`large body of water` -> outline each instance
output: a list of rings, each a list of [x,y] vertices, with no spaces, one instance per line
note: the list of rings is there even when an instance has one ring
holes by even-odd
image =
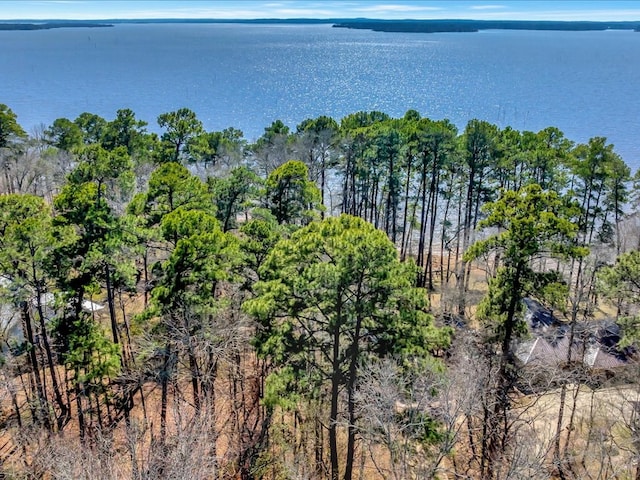
[[[242,129],[247,139],[254,141],[273,120],[280,119],[293,128],[305,118],[328,114],[337,119],[360,110],[380,110],[397,117],[412,108],[433,119],[448,118],[461,128],[474,117],[504,126],[536,131],[549,126],[557,126],[572,140],[583,143],[593,136],[606,136],[629,165],[640,168],[640,33],[625,31],[585,32],[502,31],[434,34],[387,33],[332,28],[328,25],[120,24],[110,28],[80,28],[33,31],[0,31],[0,101],[13,109],[26,131],[60,117],[74,118],[85,110],[112,119],[119,108],[130,108],[155,131],[157,115],[186,106],[195,111],[208,130],[219,130],[231,126]]]

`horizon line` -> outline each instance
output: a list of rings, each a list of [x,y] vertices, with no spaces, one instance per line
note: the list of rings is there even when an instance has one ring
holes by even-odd
[[[86,19],[49,17],[51,18],[0,18],[0,22],[38,22],[53,21],[76,22],[99,22],[140,21],[155,22],[178,21],[201,22],[241,22],[264,21],[281,21],[290,22],[295,21],[331,23],[336,21],[351,20],[359,20],[389,22],[403,22],[407,21],[426,22],[466,21],[483,22],[540,22],[563,23],[632,23],[640,21],[640,18],[633,20],[577,20],[533,19],[484,19],[464,17],[436,18],[399,18],[393,19],[369,17],[333,17],[329,18],[311,17],[271,17],[237,18],[195,17],[121,17]]]

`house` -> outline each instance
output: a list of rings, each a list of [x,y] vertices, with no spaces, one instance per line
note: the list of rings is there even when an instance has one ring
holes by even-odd
[[[514,346],[514,356],[524,365],[548,367],[579,363],[590,370],[609,371],[628,365],[629,351],[618,347],[622,335],[620,327],[614,322],[610,320],[595,322],[580,322],[575,325],[572,334],[570,326],[554,317],[551,311],[532,299],[525,299],[524,303],[526,307],[524,318],[529,328],[530,337],[526,339],[517,341]]]
[[[7,351],[9,344],[22,344],[25,340],[22,318],[19,311],[10,295],[4,298],[0,298],[0,352]],[[42,309],[43,315],[47,321],[51,320],[56,314],[55,305],[55,294],[48,292],[40,294],[39,302],[36,294],[28,301],[32,309],[36,309],[39,305]],[[104,309],[105,306],[86,299],[82,300],[82,308],[85,312],[92,313],[96,313]],[[11,278],[0,275],[0,289],[10,292],[12,285]],[[39,334],[35,333],[35,343],[38,343]]]

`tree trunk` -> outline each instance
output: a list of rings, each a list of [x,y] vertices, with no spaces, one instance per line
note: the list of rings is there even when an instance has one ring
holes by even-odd
[[[324,206],[325,204],[325,199],[326,165],[325,152],[323,151],[321,155],[321,163],[320,180],[321,186],[320,184],[321,198],[321,205]],[[324,208],[321,212],[321,219],[325,219],[325,213]],[[331,214],[331,211],[328,212]]]
[[[344,480],[351,480],[352,478],[355,450],[356,431],[355,398],[355,389],[357,374],[357,366],[360,354],[359,347],[359,342],[362,324],[362,314],[358,313],[356,321],[355,329],[351,351],[351,355],[349,369],[349,376],[347,385],[348,405],[348,415],[349,419],[347,445],[347,454],[345,468]],[[358,289],[358,298],[361,294],[360,287]],[[356,303],[359,304],[360,300],[356,298]]]
[[[423,162],[421,174],[420,186],[419,190],[420,194],[421,209],[420,226],[420,230],[418,246],[418,255],[417,264],[422,270],[424,267],[424,255],[427,221],[427,207],[426,203],[427,199],[426,190],[426,178],[427,174],[426,155],[426,151],[423,154]],[[421,272],[418,284],[419,287],[423,287],[425,284],[424,274]]]
[[[340,354],[339,350],[340,342],[340,329],[338,324],[334,329],[333,336],[332,366],[331,387],[331,391],[329,427],[329,442],[330,452],[331,474],[331,480],[338,480],[339,476],[339,467],[337,437],[338,405],[338,398],[341,381],[340,360]]]
[[[53,356],[46,328],[46,322],[44,313],[44,309],[42,305],[42,293],[38,284],[36,287],[36,298],[41,334],[42,339],[48,364],[49,371],[51,378],[55,399],[60,409],[60,414],[57,418],[57,428],[59,430],[65,425],[69,418],[69,413],[70,407],[63,399],[54,363]]]
[[[165,346],[162,371],[161,372],[161,402],[160,425],[160,444],[164,446],[166,439],[167,414],[168,402],[168,391],[169,379],[171,375],[171,360],[172,352],[170,344],[168,342]]]
[[[521,281],[521,276],[525,266],[519,263],[515,269],[512,281],[510,299],[504,326],[504,336],[502,340],[499,376],[499,382],[492,414],[489,420],[489,439],[487,447],[487,478],[491,479],[495,477],[495,468],[499,455],[504,453],[504,438],[507,426],[506,417],[510,405],[509,392],[512,387],[513,370],[514,366],[511,359],[511,345],[517,321],[516,317],[517,307],[520,301]],[[504,427],[499,426],[502,422]]]
[[[435,234],[436,221],[438,212],[438,193],[439,171],[437,167],[437,157],[435,157],[432,171],[432,175],[429,195],[430,213],[429,238],[427,258],[425,268],[427,275],[427,286],[429,291],[433,291],[434,287],[433,282],[433,245]]]
[[[76,385],[76,402],[78,418],[79,429],[80,437],[81,441],[85,439],[86,427],[82,399],[84,395],[84,385],[77,381],[79,374],[77,371],[74,375],[76,379],[74,382]]]
[[[105,277],[107,296],[107,300],[109,312],[112,334],[114,344],[119,344],[119,339],[118,328],[117,324],[115,303],[114,296],[114,291],[111,276],[110,267],[106,262],[104,266],[105,272]],[[124,351],[123,353],[123,363],[124,361]]]
[[[316,475],[321,476],[326,474],[326,467],[324,461],[324,442],[323,427],[318,411],[314,416],[314,448],[315,470]],[[319,404],[316,408],[320,408]]]
[[[35,383],[35,387],[38,398],[38,417],[43,423],[46,428],[50,430],[51,426],[47,405],[48,404],[46,394],[43,386],[34,338],[30,312],[29,311],[29,305],[27,301],[22,301],[20,307],[24,330],[27,338],[29,358],[31,364],[33,376]]]
[[[401,260],[404,260],[406,256],[405,242],[411,239],[407,239],[408,231],[408,225],[407,225],[409,205],[409,193],[410,189],[411,177],[412,155],[409,153],[407,156],[407,173],[405,181],[405,193],[403,215],[403,226],[402,230],[401,251]]]
[[[189,351],[188,355],[189,359],[189,365],[191,373],[191,379],[193,398],[194,406],[196,413],[200,413],[201,403],[199,384],[199,370],[196,357],[192,350],[192,346],[189,344]]]

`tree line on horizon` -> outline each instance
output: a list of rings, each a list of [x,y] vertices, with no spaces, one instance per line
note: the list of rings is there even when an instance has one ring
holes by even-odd
[[[448,470],[468,478],[608,478],[619,464],[611,450],[599,450],[602,462],[587,462],[575,449],[598,449],[576,433],[580,383],[598,391],[591,374],[570,357],[544,376],[526,374],[513,354],[514,342],[527,336],[522,300],[532,297],[564,317],[572,339],[604,304],[624,328],[623,345],[636,344],[640,232],[632,228],[638,192],[629,168],[602,136],[577,145],[552,126],[539,132],[519,131],[472,119],[461,133],[450,121],[426,119],[413,109],[397,119],[380,112],[356,112],[338,121],[326,116],[304,120],[293,131],[277,119],[251,144],[237,128],[207,132],[192,110],[185,108],[159,115],[157,135],[129,109],[118,110],[113,121],[85,112],[73,120],[62,118],[28,136],[9,107],[0,104],[0,262],[3,340],[4,473],[19,475],[90,478],[99,470],[114,478],[333,478],[432,478]],[[545,396],[540,381],[559,390],[555,432],[544,446],[532,441],[530,408],[523,408],[523,385],[535,377],[534,404]],[[632,414],[624,428],[625,467],[631,471],[639,457],[637,419]],[[594,419],[586,436],[602,432]],[[622,383],[637,392],[637,377]]]

